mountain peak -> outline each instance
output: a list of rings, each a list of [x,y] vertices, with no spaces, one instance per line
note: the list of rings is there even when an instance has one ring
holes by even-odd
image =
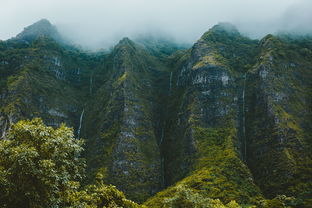
[[[210,29],[210,31],[219,32],[224,32],[232,34],[239,34],[239,32],[237,28],[233,24],[226,22],[222,22],[214,26]]]
[[[23,39],[21,40],[31,41],[37,38],[42,36],[46,36],[52,38],[56,40],[60,40],[61,39],[59,34],[55,26],[50,23],[49,20],[45,19],[42,19],[25,28],[24,29],[24,30],[15,37],[18,39]]]
[[[52,26],[52,25],[48,19],[43,18],[41,19],[33,24],[33,25],[38,24],[36,25],[41,25]]]
[[[122,38],[114,48],[117,49],[126,48],[130,48],[135,49],[136,47],[136,43],[132,41],[132,40],[127,37],[123,37],[125,38]]]
[[[236,38],[240,39],[243,37],[235,26],[230,23],[220,23],[214,26],[205,33],[204,34],[201,38],[201,40],[207,41],[218,42],[227,42],[234,38],[235,40]]]
[[[131,44],[132,46],[133,43],[134,42],[127,37],[125,37],[121,39],[118,44],[119,45]]]

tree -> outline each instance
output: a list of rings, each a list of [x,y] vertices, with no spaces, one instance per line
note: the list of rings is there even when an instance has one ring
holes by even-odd
[[[90,185],[80,188],[80,182],[83,178],[84,174],[85,162],[80,156],[83,150],[82,145],[84,141],[75,139],[71,128],[68,128],[64,125],[57,129],[45,126],[41,119],[36,118],[30,121],[20,121],[12,126],[4,139],[0,139],[0,206],[7,208],[52,208],[57,207],[80,208],[124,207],[131,208],[142,207],[137,204],[125,198],[124,194],[113,186],[103,184],[100,176],[96,185]]]
[[[106,185],[101,182],[94,185],[88,185],[83,189],[79,191],[73,189],[67,193],[67,197],[65,201],[64,207],[73,208],[105,208],[103,207],[112,208],[122,207],[127,208],[147,208],[147,207],[139,205],[130,200],[126,199],[123,193],[117,189],[112,185]]]
[[[73,130],[63,125],[57,129],[45,126],[41,119],[34,119],[30,121],[21,121],[13,125],[4,139],[0,140],[0,204],[9,208],[23,207],[27,208],[56,207],[61,204],[65,193],[72,189],[72,184],[82,179],[84,170],[85,162],[79,157],[83,150],[82,145],[83,141],[74,139]]]

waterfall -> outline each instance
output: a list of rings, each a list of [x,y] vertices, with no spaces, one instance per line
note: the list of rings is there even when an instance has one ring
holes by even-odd
[[[78,68],[77,73],[78,77],[78,81],[81,81],[80,70],[80,68]]]
[[[162,128],[161,138],[160,139],[159,146],[161,146],[163,141],[164,133],[164,128]]]
[[[244,81],[243,90],[242,97],[243,107],[242,112],[243,126],[243,130],[244,146],[244,159],[246,163],[247,160],[247,148],[246,133],[246,129],[245,124],[246,126],[245,117],[245,95],[246,85],[246,81],[247,73],[245,73],[244,76]]]
[[[84,109],[83,109],[81,114],[80,117],[79,127],[77,133],[78,139],[80,136],[80,134],[82,123],[84,113]]]
[[[92,88],[93,80],[93,76],[91,74],[90,79],[90,86],[89,91],[91,95],[92,93]]]
[[[6,119],[5,122],[4,126],[2,130],[2,134],[1,139],[4,139],[6,135],[7,126],[8,122]]]
[[[165,172],[164,161],[164,157],[163,152],[161,147],[163,142],[164,136],[164,126],[166,126],[166,123],[164,123],[163,127],[162,125],[161,135],[159,143],[160,156],[161,174],[161,186],[164,187],[165,187]]]
[[[171,91],[172,83],[172,75],[173,73],[171,71],[170,76],[169,89],[169,93]]]
[[[165,176],[164,161],[164,156],[162,152],[161,147],[163,141],[164,135],[164,126],[162,129],[160,141],[159,143],[160,153],[161,161],[160,159],[161,167],[161,186],[164,187],[165,187]]]
[[[164,161],[164,157],[161,153],[161,162],[160,160],[161,164],[161,185],[163,189],[165,186],[165,172]]]

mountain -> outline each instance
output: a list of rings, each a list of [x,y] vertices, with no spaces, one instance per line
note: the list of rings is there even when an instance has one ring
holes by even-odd
[[[155,114],[155,110],[157,107],[157,89],[154,88],[164,72],[165,68],[164,64],[148,53],[143,48],[127,38],[124,38],[117,44],[104,63],[102,70],[107,72],[107,80],[94,94],[94,99],[90,105],[86,107],[86,118],[85,122],[84,137],[89,137],[87,144],[90,149],[86,151],[90,162],[90,167],[94,168],[94,174],[102,174],[108,183],[114,183],[124,191],[128,193],[137,200],[141,201],[160,190],[161,176],[161,170],[160,151],[158,145],[156,127],[158,120]]]
[[[173,101],[167,129],[165,135],[165,149],[167,157],[166,169],[168,185],[176,184],[158,194],[147,201],[146,205],[159,207],[177,204],[181,206],[195,200],[207,203],[204,199],[208,196],[213,199],[217,198],[225,202],[235,200],[243,204],[254,204],[262,198],[273,198],[277,195],[298,196],[306,198],[311,197],[311,177],[311,113],[310,109],[311,103],[311,71],[310,40],[299,40],[282,38],[269,35],[260,41],[254,41],[240,35],[235,28],[220,24],[214,27],[202,36],[200,40],[189,51],[188,57],[174,73],[174,91],[169,99]]]
[[[61,35],[58,33],[57,28],[53,25],[46,19],[42,19],[37,22],[25,28],[24,29],[23,31],[16,36],[16,39],[27,41],[31,41],[43,36],[46,36],[51,38],[52,39],[59,41],[62,39]]]
[[[150,207],[233,207],[240,205],[263,207],[285,206],[294,207],[310,207],[312,191],[312,107],[312,38],[287,35],[268,35],[261,40],[252,40],[243,36],[232,24],[222,23],[210,28],[190,49],[167,40],[146,37],[134,41],[124,37],[109,53],[88,53],[63,44],[56,28],[46,20],[41,20],[27,28],[14,39],[0,42],[0,133],[4,138],[12,122],[40,116],[48,126],[58,127],[62,123],[74,128],[77,138],[84,138],[86,142],[84,156],[87,161],[87,184],[99,179],[105,183],[117,186],[127,197]]]

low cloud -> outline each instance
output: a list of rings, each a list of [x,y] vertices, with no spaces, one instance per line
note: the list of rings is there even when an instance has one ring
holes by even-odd
[[[253,38],[260,38],[269,33],[274,33],[282,31],[289,31],[304,34],[312,34],[312,28],[311,24],[312,18],[312,0],[266,0],[29,0],[25,1],[13,0],[2,0],[0,10],[0,39],[4,40],[13,37],[25,27],[37,21],[42,18],[48,19],[59,28],[60,32],[71,39],[75,42],[81,45],[93,48],[105,48],[112,45],[125,36],[133,38],[143,34],[170,37],[181,43],[193,43],[206,31],[211,27],[219,22],[230,22],[236,25],[242,33]]]

